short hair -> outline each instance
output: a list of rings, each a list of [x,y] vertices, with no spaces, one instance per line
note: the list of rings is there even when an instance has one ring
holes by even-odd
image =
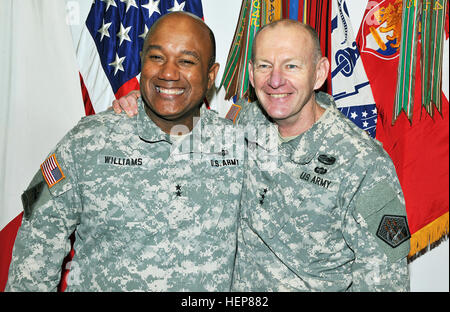
[[[251,54],[251,59],[253,63],[255,59],[255,52],[256,40],[258,36],[264,29],[269,28],[274,28],[278,26],[294,26],[299,27],[306,30],[313,42],[313,46],[315,59],[316,64],[322,56],[320,41],[316,30],[309,25],[296,20],[288,19],[281,19],[274,22],[265,25],[258,30],[254,37],[252,49]]]
[[[163,15],[154,22],[150,28],[144,40],[144,46],[151,34],[157,26],[158,23],[166,17],[175,14],[180,14],[188,16],[198,21],[204,26],[205,26],[208,32],[211,45],[210,58],[208,64],[208,69],[209,69],[213,66],[216,61],[216,44],[215,37],[213,32],[207,24],[200,18],[194,14],[187,12],[182,11],[179,11],[175,12],[171,12],[164,15]],[[146,52],[145,50],[141,51],[143,52],[142,57],[143,57]]]

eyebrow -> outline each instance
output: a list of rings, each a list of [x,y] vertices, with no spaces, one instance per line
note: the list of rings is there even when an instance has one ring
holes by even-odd
[[[292,62],[296,61],[300,63],[300,64],[304,64],[305,62],[304,60],[297,58],[288,58],[288,59],[281,60],[283,64]],[[266,59],[255,59],[253,62],[254,64],[258,62],[271,63],[273,63],[270,60]]]
[[[181,53],[187,55],[191,56],[200,61],[200,57],[199,54],[194,51],[186,50],[182,50]],[[148,45],[145,49],[144,54],[148,54],[146,53],[150,50],[157,50],[161,51],[163,50],[162,46],[158,45]]]
[[[184,50],[183,49],[182,54],[189,55],[193,57],[199,61],[200,61],[200,56],[194,51]]]

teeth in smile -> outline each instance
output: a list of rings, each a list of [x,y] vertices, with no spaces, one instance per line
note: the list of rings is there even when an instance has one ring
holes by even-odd
[[[281,98],[285,97],[289,95],[290,94],[287,93],[283,94],[270,94],[271,97],[277,98]]]
[[[159,87],[156,87],[157,92],[170,95],[179,95],[183,93],[185,91],[182,89],[167,89]]]

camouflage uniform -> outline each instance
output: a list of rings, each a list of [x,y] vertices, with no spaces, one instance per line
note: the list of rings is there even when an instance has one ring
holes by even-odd
[[[407,227],[404,199],[392,161],[380,145],[341,114],[328,94],[318,93],[315,98],[326,111],[308,131],[288,142],[279,144],[275,149],[262,140],[253,142],[249,139],[249,152],[260,153],[256,161],[249,161],[246,165],[238,240],[238,249],[233,290],[240,291],[409,291],[409,281],[406,257],[409,251],[409,231]],[[238,124],[263,124],[275,127],[265,119],[256,103],[248,103],[241,111]],[[273,170],[261,170],[260,164],[265,162],[262,149],[273,157],[278,152],[278,166]]]
[[[68,278],[67,291],[230,291],[236,247],[237,221],[243,174],[242,159],[230,159],[228,149],[233,148],[228,142],[210,141],[219,138],[224,129],[233,128],[231,124],[205,108],[201,109],[201,120],[191,133],[175,144],[170,135],[162,132],[147,116],[139,100],[139,114],[132,118],[110,111],[83,118],[63,139],[54,150],[55,157],[65,178],[49,188],[40,170],[22,197],[24,201],[25,217],[16,240],[6,291],[54,291],[60,279],[62,259],[70,250],[69,235],[76,230],[75,253]],[[215,134],[198,132],[199,130],[207,132],[208,128]]]

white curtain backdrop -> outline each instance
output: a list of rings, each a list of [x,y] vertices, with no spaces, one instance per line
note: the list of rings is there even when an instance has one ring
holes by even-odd
[[[0,230],[23,209],[20,197],[47,154],[62,137],[84,114],[77,68],[74,51],[69,29],[66,23],[66,10],[64,1],[56,0],[0,0],[0,93],[2,97],[0,105]]]

